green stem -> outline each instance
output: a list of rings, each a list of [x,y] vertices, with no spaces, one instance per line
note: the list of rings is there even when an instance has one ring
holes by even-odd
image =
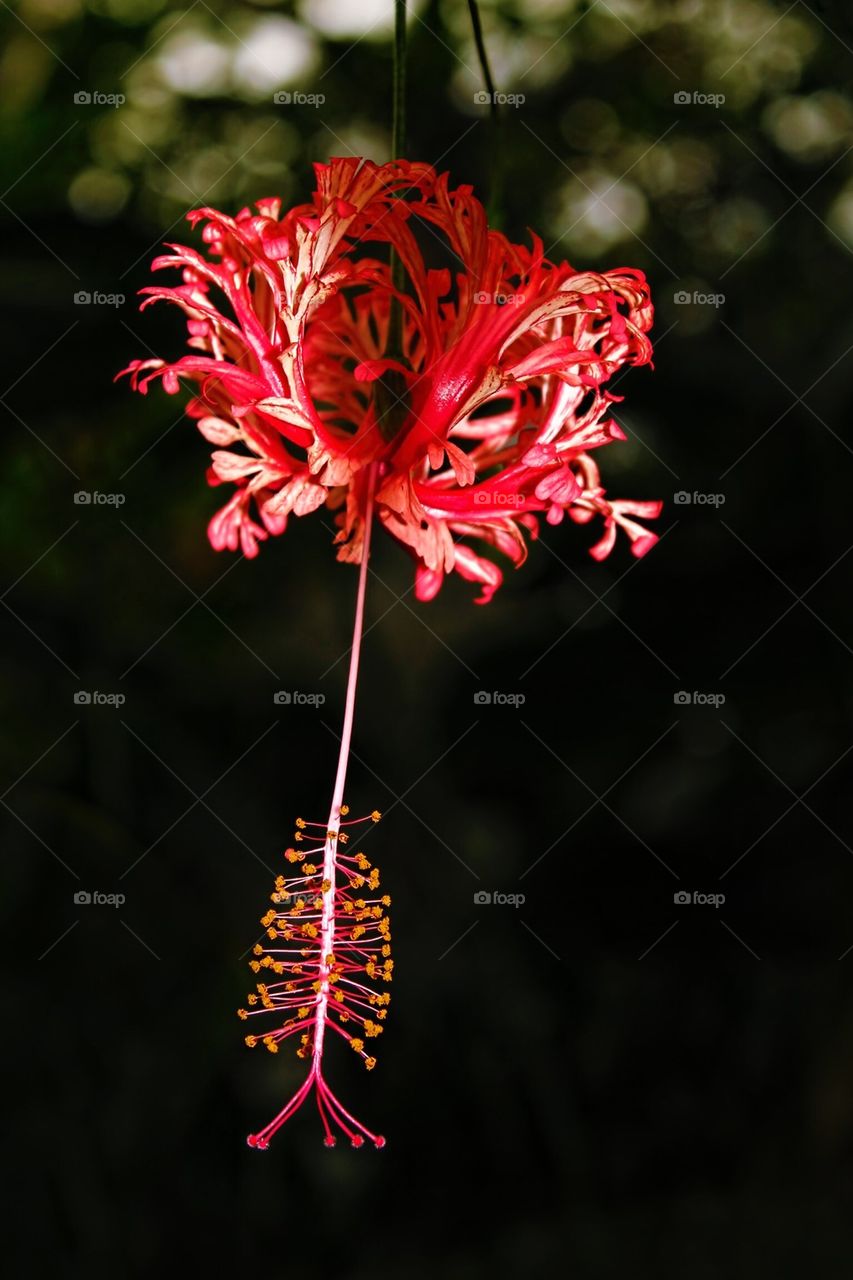
[[[392,142],[392,159],[400,159],[405,151],[405,98],[406,76],[407,14],[407,0],[395,0],[395,23],[393,73]]]
[[[489,222],[494,226],[499,226],[501,219],[501,204],[503,184],[503,155],[501,145],[500,115],[494,81],[485,44],[477,0],[468,0],[468,5],[474,39],[483,79],[490,102],[491,144]]]

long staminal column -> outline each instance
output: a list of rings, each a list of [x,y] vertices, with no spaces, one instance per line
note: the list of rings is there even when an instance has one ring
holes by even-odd
[[[242,1020],[272,1012],[285,1012],[285,1020],[270,1033],[245,1037],[250,1048],[260,1043],[275,1054],[282,1040],[298,1035],[297,1057],[310,1060],[309,1075],[278,1115],[262,1130],[246,1139],[251,1147],[265,1149],[276,1132],[314,1092],[328,1147],[336,1145],[335,1127],[344,1133],[357,1148],[366,1138],[381,1148],[386,1140],[363,1126],[339,1101],[324,1079],[323,1060],[329,1028],[338,1033],[362,1059],[369,1070],[376,1062],[365,1048],[365,1040],[381,1035],[391,996],[377,987],[392,980],[393,964],[390,954],[389,896],[376,894],[380,881],[379,872],[361,852],[343,853],[359,825],[376,823],[381,815],[376,811],[362,819],[348,819],[349,808],[343,803],[355,710],[375,486],[375,466],[371,466],[367,480],[365,524],[343,724],[331,805],[326,825],[297,819],[294,846],[284,851],[294,873],[276,878],[271,907],[260,920],[267,932],[267,945],[255,944],[250,966],[255,973],[283,980],[259,983],[248,999],[249,1008],[237,1011]]]

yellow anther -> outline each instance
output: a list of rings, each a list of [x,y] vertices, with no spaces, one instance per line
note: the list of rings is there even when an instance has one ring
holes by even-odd
[[[323,879],[321,886],[321,892],[325,894],[329,892],[331,888],[331,882],[327,879]]]
[[[344,832],[340,832],[338,836],[339,843],[343,844],[347,844],[350,838],[348,834]]]
[[[382,814],[377,810],[375,810],[369,815],[372,820],[375,823],[381,820]]]
[[[317,867],[313,864],[306,863],[303,867],[303,870],[306,875],[313,875],[317,873]]]
[[[247,1000],[250,1005],[255,1005],[257,1002],[257,995],[253,993],[248,995]]]
[[[356,890],[361,888],[365,882],[365,878],[357,873],[351,878],[349,883],[351,888]]]
[[[310,1010],[308,1006],[300,1006],[297,1011],[299,1019],[302,1019],[308,1016]]]
[[[376,1059],[373,1057],[367,1057],[365,1060],[365,1065],[366,1069],[371,1070],[375,1067],[376,1063]]]
[[[245,1038],[245,1042],[248,1047],[252,1048],[256,1047],[257,1041],[257,1037],[253,1035],[247,1035]]]
[[[380,900],[382,904],[386,907],[391,906],[391,898],[389,894],[384,894]]]
[[[257,960],[253,960],[249,962],[249,966],[252,971],[256,973],[259,971],[260,965]]]
[[[305,821],[301,817],[297,817],[295,821],[296,827],[300,830],[304,830],[306,826]]]
[[[363,1042],[359,1037],[355,1037],[350,1040],[350,1044],[353,1050],[360,1053],[363,1049]]]
[[[248,1012],[242,1008],[238,1008],[237,1013],[238,1017],[242,1020],[246,1020],[248,1017]]]
[[[350,807],[344,803],[340,808],[340,814],[345,817],[350,811]]]

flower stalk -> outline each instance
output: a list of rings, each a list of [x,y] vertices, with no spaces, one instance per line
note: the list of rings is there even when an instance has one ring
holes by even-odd
[[[252,1148],[266,1149],[277,1130],[314,1094],[328,1146],[336,1145],[335,1128],[344,1133],[357,1148],[367,1139],[380,1149],[386,1140],[363,1125],[343,1105],[326,1082],[323,1068],[328,1029],[336,1031],[363,1060],[369,1071],[376,1063],[365,1047],[365,1039],[380,1036],[391,996],[375,990],[376,983],[392,981],[393,962],[390,958],[389,896],[361,896],[379,889],[379,872],[360,851],[352,855],[343,852],[354,833],[347,829],[380,820],[377,810],[363,819],[351,819],[343,800],[350,754],[360,662],[377,466],[372,464],[367,468],[364,530],[342,731],[331,803],[326,826],[297,818],[294,846],[310,841],[309,848],[288,847],[284,858],[296,868],[291,877],[278,876],[271,899],[274,905],[260,920],[273,947],[255,945],[250,966],[256,974],[264,969],[284,978],[281,982],[260,982],[248,999],[249,1008],[237,1010],[241,1020],[279,1010],[289,1014],[279,1027],[259,1040],[270,1052],[277,1053],[280,1041],[299,1034],[298,1058],[311,1060],[307,1078],[276,1117],[262,1130],[246,1139]],[[255,1048],[260,1037],[248,1034],[246,1043]],[[312,861],[322,852],[322,868]]]
[[[329,883],[330,889],[324,893],[321,927],[321,949],[324,956],[334,952],[335,934],[335,896],[337,876],[337,849],[342,806],[350,753],[360,663],[367,578],[369,562],[376,474],[376,463],[368,468],[364,541],[359,574],[344,715],[334,787],[326,830],[323,867],[323,881]],[[329,1000],[329,975],[326,971],[319,995],[315,1026],[313,1059],[317,1070],[321,1067]]]

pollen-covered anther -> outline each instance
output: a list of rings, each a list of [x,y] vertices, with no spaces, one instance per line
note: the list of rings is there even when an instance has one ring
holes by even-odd
[[[369,816],[374,823],[378,823],[381,819],[382,815],[380,811],[374,809]]]
[[[337,1125],[357,1147],[368,1138],[379,1147],[384,1140],[368,1132],[334,1099],[318,1063],[317,1046],[330,1043],[325,1028],[336,1028],[371,1070],[376,1060],[366,1054],[365,1042],[382,1034],[387,998],[372,988],[390,981],[390,931],[385,909],[390,903],[390,896],[357,896],[378,888],[381,874],[361,852],[349,856],[340,851],[344,834],[332,824],[304,824],[334,840],[330,847],[287,851],[288,862],[298,864],[290,874],[276,877],[273,904],[261,920],[271,945],[253,944],[251,963],[254,973],[269,969],[276,975],[270,988],[259,981],[256,994],[247,997],[253,1013],[276,1014],[275,1030],[263,1037],[252,1037],[252,1046],[261,1045],[275,1054],[285,1039],[293,1035],[298,1059],[310,1062],[310,1074],[274,1125],[291,1114],[314,1087],[328,1133]],[[254,1138],[267,1140],[274,1130],[269,1127]],[[250,1017],[247,1009],[241,1010],[241,1020]],[[364,1015],[373,1011],[373,1021]]]

